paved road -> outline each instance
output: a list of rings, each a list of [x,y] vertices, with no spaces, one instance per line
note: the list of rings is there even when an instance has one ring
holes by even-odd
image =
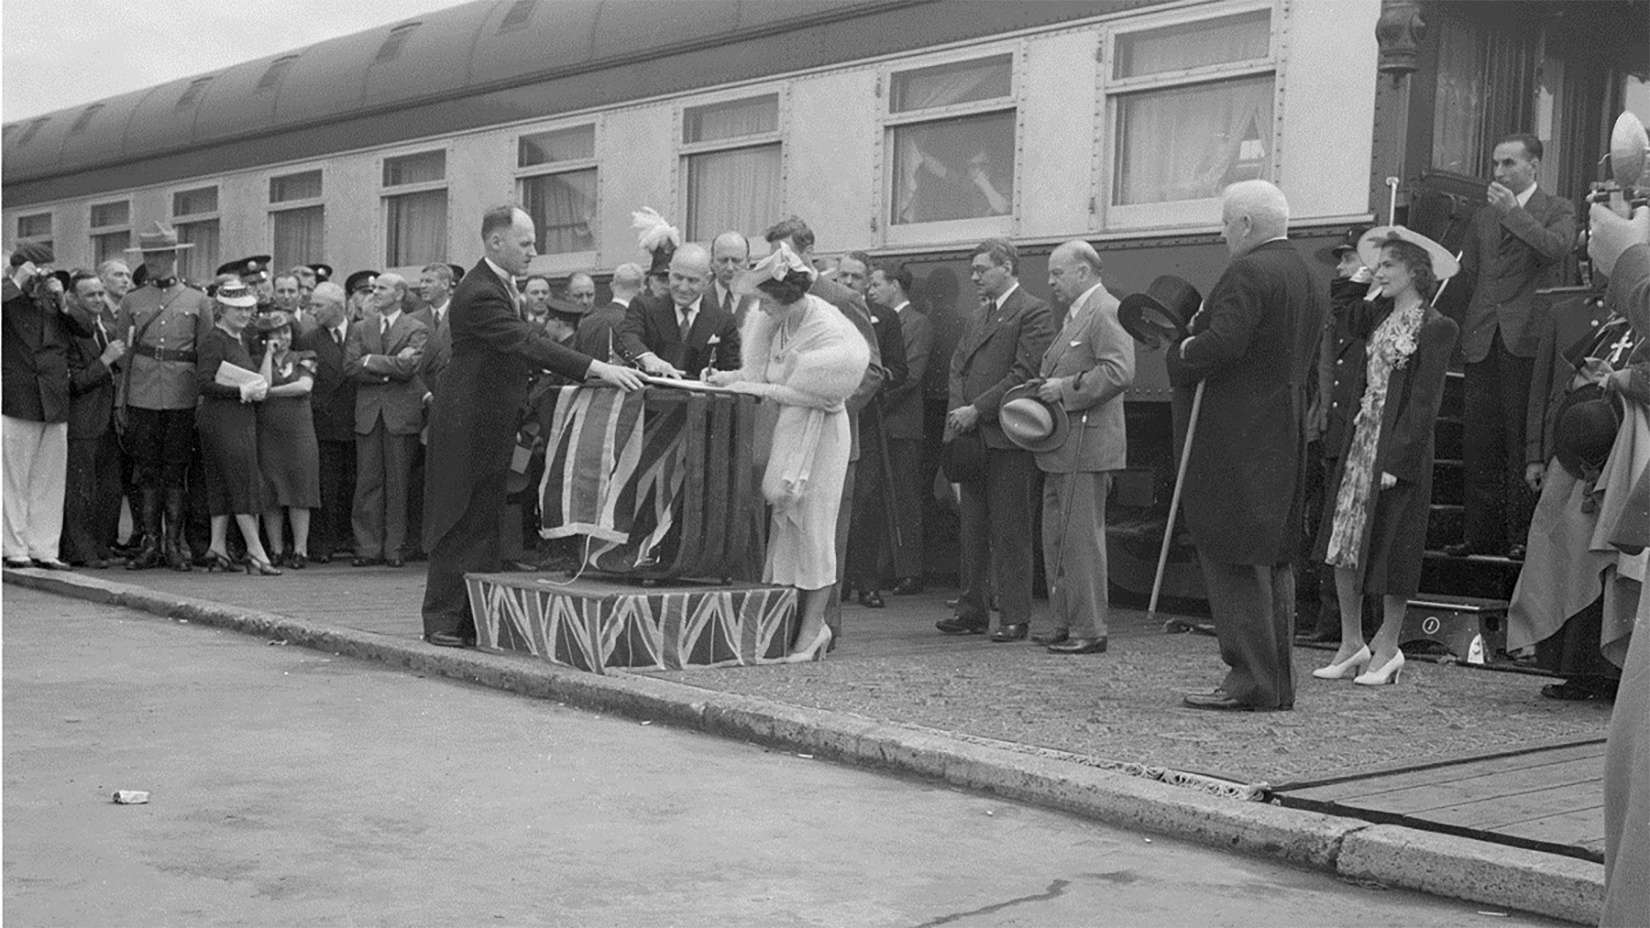
[[[464,924],[737,925],[1540,925],[1540,918],[1481,916],[1482,906],[1347,885],[1329,876],[1128,832],[983,797],[388,669],[132,612],[7,587],[4,614],[4,918],[14,925]],[[114,789],[150,790],[151,804],[121,807],[108,801]]]

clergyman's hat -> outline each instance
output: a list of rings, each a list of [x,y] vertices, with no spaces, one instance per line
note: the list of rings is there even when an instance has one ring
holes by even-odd
[[[1620,399],[1594,384],[1587,384],[1568,393],[1562,400],[1554,421],[1554,453],[1561,466],[1579,480],[1594,478],[1599,474],[1615,443],[1622,416]]]
[[[1119,320],[1124,329],[1139,342],[1153,349],[1163,344],[1175,344],[1187,337],[1191,319],[1201,306],[1202,296],[1194,286],[1182,278],[1172,275],[1164,275],[1157,278],[1144,292],[1125,296],[1119,305]]]

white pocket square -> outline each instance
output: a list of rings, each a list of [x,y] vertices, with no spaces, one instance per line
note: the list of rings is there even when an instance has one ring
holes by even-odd
[[[1077,347],[1082,344],[1082,340],[1074,340],[1070,342],[1070,347]]]
[[[712,335],[706,342],[707,346],[720,344],[720,340],[719,336]]]

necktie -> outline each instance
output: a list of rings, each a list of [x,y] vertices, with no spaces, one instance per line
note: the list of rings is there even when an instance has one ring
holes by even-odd
[[[387,317],[381,317],[381,326],[380,328],[381,340],[387,335],[387,330],[389,326],[389,321]]]
[[[692,326],[692,318],[688,309],[683,309],[681,312],[681,320],[679,330],[679,334],[680,340],[684,345],[688,343],[689,337]]]
[[[731,291],[725,291],[723,295],[723,300],[722,307],[723,311],[731,315],[733,312],[733,300]]]
[[[97,330],[96,341],[100,350],[107,349],[109,343],[108,334],[103,319],[100,317],[95,320]]]
[[[339,329],[333,328],[329,330],[336,345],[342,345],[343,337]]]

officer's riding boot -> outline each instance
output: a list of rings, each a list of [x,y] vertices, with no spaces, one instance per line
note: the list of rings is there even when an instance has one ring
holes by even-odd
[[[161,529],[162,510],[159,489],[144,487],[139,490],[140,528],[141,537],[138,548],[128,561],[127,570],[142,570],[157,567],[164,563],[164,556],[161,549],[162,540]]]
[[[165,499],[165,555],[167,564],[175,571],[186,572],[192,570],[191,555],[185,540],[185,493],[182,487],[167,487]]]

